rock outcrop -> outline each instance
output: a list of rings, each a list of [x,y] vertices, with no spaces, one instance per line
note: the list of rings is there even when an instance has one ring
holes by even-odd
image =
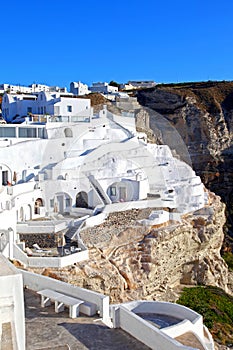
[[[112,302],[119,302],[137,299],[159,299],[171,301],[177,299],[177,292],[181,285],[193,285],[202,284],[218,286],[227,291],[228,276],[227,267],[219,254],[223,239],[223,232],[222,228],[225,221],[224,205],[216,195],[210,194],[211,203],[208,207],[183,217],[182,223],[170,222],[168,226],[160,227],[144,227],[136,222],[149,213],[145,211],[135,210],[112,214],[103,225],[82,231],[82,239],[89,249],[89,260],[66,268],[55,271],[57,277],[74,284],[110,295]]]

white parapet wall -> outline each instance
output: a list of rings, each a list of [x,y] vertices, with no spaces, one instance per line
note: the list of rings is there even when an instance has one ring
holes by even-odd
[[[117,323],[114,322],[114,326],[122,329],[143,343],[149,347],[154,350],[195,350],[191,347],[185,346],[163,333],[158,329],[152,325],[123,306],[120,306],[113,310],[113,316]]]
[[[102,318],[104,322],[109,323],[109,297],[99,293],[92,291],[76,286],[41,275],[30,272],[23,270],[19,270],[23,276],[23,284],[28,288],[34,291],[37,291],[45,289],[49,289],[72,296],[87,302],[93,303],[97,306],[97,310]]]
[[[102,224],[104,222],[108,215],[107,213],[101,213],[99,214],[88,218],[85,222],[84,228],[91,227]]]
[[[134,301],[114,306],[111,309],[111,316],[113,319],[113,325],[115,328],[120,327],[153,349],[165,350],[180,349],[190,349],[192,348],[182,346],[173,339],[187,332],[193,333],[202,345],[204,349],[209,349],[214,350],[214,343],[211,334],[206,330],[204,336],[204,328],[202,316],[194,311],[182,305],[167,302],[145,301]],[[156,314],[156,318],[159,315],[174,317],[180,319],[180,322],[170,326],[159,329],[152,325],[136,314]],[[160,339],[165,336],[163,344],[167,344],[168,341],[173,342],[172,345],[167,346],[160,345]],[[149,327],[148,330],[142,332],[146,325]],[[145,341],[145,333],[149,338]],[[153,347],[152,344],[156,344],[157,345]]]
[[[202,324],[202,316],[196,312],[182,305],[177,304],[175,303],[155,301],[143,301],[137,300],[139,301],[128,302],[130,303],[124,303],[124,307],[131,311],[135,313],[153,313],[172,316],[181,319],[181,320],[186,319],[193,323],[201,322],[199,323]]]
[[[56,221],[39,221],[21,222],[17,224],[17,232],[23,234],[34,234],[38,233],[43,234],[43,233],[50,234],[59,232],[68,228],[68,221],[62,220],[58,220]]]
[[[22,276],[18,270],[1,254],[0,255],[0,317],[0,349],[1,347],[1,343],[2,325],[5,323],[11,323],[13,349],[17,350],[25,350],[25,329],[24,308],[23,285],[23,281]]]
[[[55,257],[51,256],[28,256],[15,244],[13,244],[13,258],[20,261],[21,262],[28,267],[32,267],[49,268],[47,267],[56,268],[60,268],[68,266],[78,262],[84,261],[89,259],[89,253],[87,249],[80,252],[79,252],[64,256],[59,256]]]

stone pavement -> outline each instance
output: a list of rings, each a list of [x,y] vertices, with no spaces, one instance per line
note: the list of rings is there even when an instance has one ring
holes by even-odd
[[[38,294],[29,290],[25,290],[25,311],[26,317],[25,321],[26,325],[26,350],[59,349],[82,350],[149,350],[149,348],[132,337],[120,329],[111,329],[102,323],[98,317],[84,317],[80,316],[76,319],[72,319],[68,317],[68,310],[58,314],[54,313],[54,304],[45,308],[40,308],[40,298]]]

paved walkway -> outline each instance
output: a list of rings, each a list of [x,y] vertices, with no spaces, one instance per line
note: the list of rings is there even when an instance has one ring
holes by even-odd
[[[106,326],[97,317],[84,317],[80,316],[76,319],[72,319],[68,317],[68,310],[58,314],[54,313],[54,305],[44,308],[40,307],[40,296],[34,292],[25,289],[26,336],[26,349],[28,350],[55,349],[60,346],[60,349],[81,350],[138,350],[149,350],[149,348],[132,337],[120,329],[111,329]]]

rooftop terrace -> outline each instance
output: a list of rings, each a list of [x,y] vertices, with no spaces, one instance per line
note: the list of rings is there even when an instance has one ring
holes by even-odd
[[[40,307],[40,296],[35,292],[26,289],[24,295],[25,295],[26,333],[26,350],[58,349],[61,350],[65,349],[76,350],[85,350],[89,349],[94,350],[132,350],[149,350],[149,348],[122,330],[109,328],[98,319],[98,316],[92,317],[85,317],[81,315],[78,318],[74,319],[69,318],[68,309],[58,315],[59,314],[55,313],[53,304],[45,309]]]

